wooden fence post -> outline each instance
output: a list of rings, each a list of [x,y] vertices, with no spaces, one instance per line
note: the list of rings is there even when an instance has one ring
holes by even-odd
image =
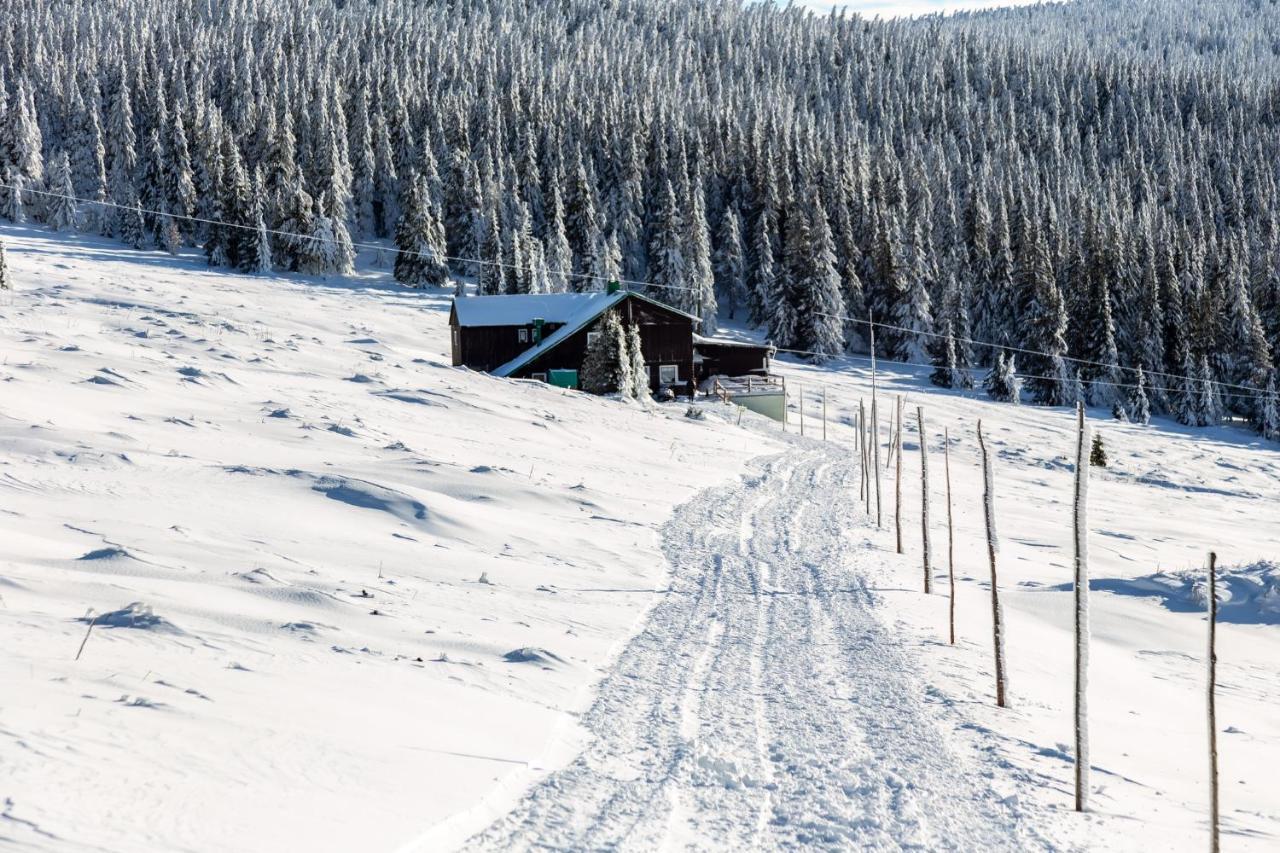
[[[991,594],[993,621],[993,639],[996,687],[996,702],[998,707],[1007,707],[1006,696],[1005,648],[1003,618],[998,591],[997,561],[998,545],[995,522],[993,471],[989,453],[983,436],[981,420],[977,424],[977,435],[984,475],[984,507],[991,578]]]
[[[1075,810],[1082,813],[1087,806],[1089,767],[1089,746],[1087,709],[1089,621],[1089,583],[1087,537],[1087,507],[1090,441],[1083,403],[1077,403],[1078,428],[1074,503],[1075,635],[1075,688],[1074,705],[1075,729]]]
[[[880,469],[879,428],[877,397],[876,351],[875,338],[875,326],[873,315],[869,311],[868,316],[870,335],[870,347],[872,378],[872,398],[871,407],[873,463],[875,479],[876,521],[878,529],[882,527],[882,495]]]
[[[922,406],[917,406],[917,413],[921,463],[922,485],[922,511],[921,515],[922,533],[922,560],[924,576],[924,594],[931,594],[932,590],[931,555],[931,545],[929,531],[929,486],[927,448],[925,438],[925,426]]]
[[[946,488],[948,535],[948,559],[949,595],[949,643],[955,645],[955,586],[953,506],[949,456],[949,430],[944,427],[944,460]]]
[[[895,486],[895,525],[897,549],[897,554],[903,554],[902,511],[902,423],[903,397],[899,394],[896,399],[896,437],[894,441],[897,447]]]
[[[822,389],[822,439],[825,443],[827,439],[827,390],[825,384]]]
[[[1216,588],[1216,552],[1210,552],[1208,557],[1208,638],[1207,677],[1207,709],[1209,745],[1211,853],[1220,853],[1220,832],[1219,785],[1216,710],[1216,621],[1217,611]]]
[[[804,410],[805,400],[803,392],[803,386],[799,383],[797,383],[797,388],[799,400],[799,423],[800,435],[804,437],[805,433]]]

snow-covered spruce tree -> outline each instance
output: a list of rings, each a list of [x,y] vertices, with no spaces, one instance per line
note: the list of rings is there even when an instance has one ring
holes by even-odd
[[[1264,438],[1274,441],[1280,441],[1280,392],[1277,388],[1276,370],[1273,370],[1269,376],[1265,390],[1262,398],[1260,431]]]
[[[776,274],[772,245],[772,224],[768,215],[762,214],[756,219],[756,228],[752,236],[751,264],[748,275],[748,321],[757,325],[764,323],[769,314],[776,287]]]
[[[485,238],[481,241],[479,258],[483,261],[479,266],[476,282],[478,295],[498,295],[502,290],[504,278],[502,265],[503,257],[503,245],[501,229],[496,211],[491,211],[486,218]],[[551,278],[554,282],[554,273]]]
[[[119,212],[119,233],[121,241],[129,247],[140,250],[145,248],[147,243],[146,236],[147,231],[142,212],[135,198]]]
[[[1151,408],[1148,395],[1148,384],[1143,368],[1139,366],[1136,372],[1136,376],[1133,381],[1127,408],[1129,418],[1132,422],[1143,425],[1150,424]]]
[[[987,393],[993,400],[1012,403],[1015,405],[1019,404],[1021,395],[1021,382],[1016,373],[1014,356],[1001,350],[997,355],[995,363],[990,370],[984,382],[984,387]]]
[[[0,240],[0,290],[13,290],[13,284],[7,261],[7,254],[3,240]]]
[[[797,276],[793,283],[796,293],[796,315],[794,342],[814,362],[821,363],[844,351],[844,307],[841,283],[835,267],[834,245],[825,212],[816,198],[807,211],[793,211],[792,217],[808,216],[809,248],[801,257],[793,274]]]
[[[720,302],[726,307],[729,318],[733,319],[747,307],[746,259],[741,234],[741,218],[734,206],[730,204],[725,206],[717,233],[717,244],[713,263],[716,284],[720,297]]]
[[[1018,256],[1016,279],[1021,347],[1031,352],[1024,353],[1024,365],[1028,375],[1026,385],[1034,400],[1045,405],[1063,405],[1062,384],[1056,379],[1063,375],[1062,358],[1066,353],[1067,316],[1064,301],[1056,283],[1043,230],[1034,222],[1024,217],[1020,229],[1023,233]]]
[[[684,224],[671,180],[667,180],[664,185],[661,203],[656,216],[649,244],[649,280],[653,287],[653,297],[661,301],[684,304],[683,294],[689,286],[689,278],[684,249]]]
[[[47,225],[55,231],[71,230],[76,227],[78,220],[78,210],[75,198],[75,191],[72,183],[70,161],[66,151],[61,151],[54,157],[48,180],[49,192],[54,193],[47,198],[45,218]]]
[[[621,322],[615,310],[610,310],[593,325],[588,337],[589,341],[583,363],[580,381],[582,390],[596,394],[607,394],[617,390],[619,370],[623,354],[619,352],[618,344],[621,334]]]
[[[614,385],[623,398],[632,398],[636,397],[634,385],[634,372],[630,360],[630,351],[625,328],[620,319],[613,326],[613,334],[615,339],[613,347],[617,354],[617,364]]]
[[[0,216],[14,223],[21,223],[26,221],[27,217],[24,199],[26,184],[26,180],[12,164],[4,164],[0,169],[0,199]]]
[[[264,184],[261,169],[258,169],[255,174],[252,191],[252,211],[253,229],[246,247],[245,257],[241,258],[241,270],[253,274],[265,274],[272,271],[271,240],[264,218]]]
[[[579,281],[571,277],[573,266],[573,254],[567,237],[564,210],[558,183],[552,182],[549,195],[550,199],[546,234],[544,238],[546,259],[551,283],[552,292],[564,292],[570,289],[570,281]]]
[[[608,282],[617,281],[621,278],[621,253],[615,231],[610,231],[607,235],[600,233],[597,237],[597,245],[593,253],[593,266],[590,271],[592,289],[606,289]]]
[[[693,179],[687,216],[685,254],[687,261],[687,286],[689,290],[684,292],[684,304],[687,311],[702,320],[698,329],[704,334],[712,334],[716,331],[718,306],[716,297],[711,245],[706,216],[705,196],[700,173]],[[671,301],[674,294],[668,294],[667,300]]]
[[[1205,356],[1201,356],[1196,373],[1194,412],[1196,425],[1205,426],[1217,425],[1222,421],[1223,415],[1221,396],[1209,365],[1209,359]]]
[[[628,359],[632,373],[631,384],[632,395],[642,402],[650,399],[650,375],[643,351],[639,327],[638,323],[631,323],[627,330],[627,343]]]
[[[412,182],[403,206],[403,212],[396,228],[395,240],[397,249],[394,271],[395,280],[413,287],[444,286],[449,273],[444,259],[445,251],[443,229],[431,199],[428,184],[425,178],[419,177]]]

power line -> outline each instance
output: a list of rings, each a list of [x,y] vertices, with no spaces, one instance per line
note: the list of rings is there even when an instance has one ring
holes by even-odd
[[[31,188],[0,182],[0,188],[74,201],[79,203],[139,212],[153,216],[245,230],[258,231],[256,226],[144,208],[137,205],[123,205],[112,201],[86,199],[78,196]],[[1059,358],[1074,363],[1136,372],[1142,368],[1114,365],[1036,350],[968,338],[958,338],[954,340],[972,345],[1052,358]],[[646,288],[692,292],[694,287],[671,285],[561,270],[548,270],[549,274],[562,276],[567,279],[612,282]],[[1204,380],[1189,376],[1151,370],[1152,376],[1194,383],[1198,387],[1208,386],[1245,391],[1249,394],[1224,394],[1225,399],[1250,399],[1261,393],[1260,389],[1213,379]],[[529,268],[501,261],[455,256],[442,253],[427,253],[395,248],[396,252],[414,256],[519,270]],[[912,329],[869,319],[821,312],[816,312],[820,316],[916,335],[938,338],[947,337],[939,333]],[[317,236],[264,227],[263,231],[270,234],[302,240],[319,241]],[[1068,378],[1015,373],[1019,378],[1062,382],[1075,381]],[[382,252],[389,248],[383,244],[352,241],[351,246]],[[776,348],[781,352],[830,358],[834,354],[783,348]],[[1138,388],[1136,384],[1094,379],[1090,383],[1130,389]],[[936,365],[878,359],[884,363],[916,367],[936,367]],[[1145,386],[1163,393],[1179,394],[1183,389],[1158,386]]]
[[[178,220],[258,232],[257,226],[145,208],[138,205],[127,205],[109,201],[86,199],[78,196],[26,187],[0,182],[0,189],[7,189],[49,197],[69,200],[88,205],[94,205]],[[590,273],[579,273],[568,270],[548,270],[549,274],[562,276],[567,279],[590,280],[672,290],[693,291],[691,287],[672,285],[663,285],[642,281],[602,276]],[[529,269],[529,267],[500,261],[454,256],[443,253],[430,253],[394,248],[397,253],[420,257],[492,266],[509,269]],[[319,237],[279,229],[263,227],[263,232],[274,235],[309,241],[320,241]],[[362,248],[380,251],[388,250],[387,246],[376,243],[352,241],[353,248]]]
[[[1203,381],[1181,374],[1175,374],[1159,371],[1149,371],[1141,367],[1131,367],[1117,364],[1113,365],[1101,362],[1004,344],[1000,344],[968,338],[958,337],[952,335],[952,339],[956,342],[1025,354],[1042,356],[1052,358],[1060,358],[1064,361],[1085,365],[1117,369],[1136,373],[1141,370],[1146,375],[1197,382]],[[878,327],[898,331],[909,334],[938,338],[948,337],[940,333],[913,329],[871,320],[822,312],[816,312],[821,316],[866,325],[873,324]],[[1208,380],[1214,385],[1235,389],[1256,392],[1260,390],[1254,387],[1223,382],[1218,380]],[[1051,377],[1028,377],[1032,378],[1053,378]]]

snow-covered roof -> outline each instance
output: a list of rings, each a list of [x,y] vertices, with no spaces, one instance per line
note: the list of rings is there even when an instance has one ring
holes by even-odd
[[[716,337],[711,337],[695,334],[693,336],[693,342],[695,346],[704,345],[755,348],[775,350],[776,348],[773,344],[766,342],[720,338]]]
[[[583,293],[530,294],[512,295],[476,296],[454,299],[454,309],[459,325],[464,327],[529,325],[536,317],[550,323],[565,323],[578,316],[585,310],[616,294],[609,294],[602,292]]]
[[[562,320],[555,320],[565,324],[554,333],[510,361],[494,370],[492,374],[502,377],[509,376],[537,356],[552,349],[564,340],[590,323],[610,308],[620,303],[629,295],[627,291],[618,291],[614,293],[569,294],[556,294],[553,296],[584,296],[592,298],[577,301],[577,313]],[[541,298],[513,296],[514,297],[475,297],[479,299],[503,299]],[[470,300],[455,300],[457,305]]]

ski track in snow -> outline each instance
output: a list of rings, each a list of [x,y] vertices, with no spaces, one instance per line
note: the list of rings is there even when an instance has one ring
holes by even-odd
[[[1047,817],[990,786],[1006,768],[993,762],[989,751],[944,736],[963,722],[954,710],[924,701],[926,685],[908,654],[879,620],[857,564],[874,558],[856,499],[858,476],[846,453],[804,444],[792,452],[756,462],[752,473],[734,486],[707,490],[680,508],[664,530],[664,549],[672,569],[671,588],[599,686],[598,696],[582,722],[593,738],[574,763],[537,784],[511,812],[468,842],[466,849],[640,850],[816,848],[1010,850],[1052,849],[1055,844],[1032,828]]]

